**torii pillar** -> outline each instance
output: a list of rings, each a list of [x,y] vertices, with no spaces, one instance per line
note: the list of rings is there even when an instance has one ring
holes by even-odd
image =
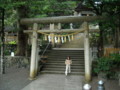
[[[37,35],[38,24],[36,23],[33,24],[33,29],[32,42],[32,47],[31,51],[32,49],[31,53],[31,57],[30,70],[30,78],[31,80],[35,79],[35,78],[37,74],[37,72],[36,65],[37,67],[36,62],[36,57],[37,47],[37,43],[38,33]]]
[[[90,56],[90,52],[89,39],[89,27],[88,22],[84,22],[84,29],[85,27],[84,36],[84,50],[85,64],[85,79],[88,83],[91,79],[91,65]]]

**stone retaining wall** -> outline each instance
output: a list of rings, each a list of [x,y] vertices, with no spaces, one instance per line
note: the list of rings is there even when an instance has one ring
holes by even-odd
[[[8,68],[13,67],[11,66],[16,66],[17,68],[24,67],[26,68],[30,66],[30,58],[29,57],[17,56],[12,57],[10,56],[5,56],[4,61],[5,59],[5,67]],[[0,65],[1,65],[1,64],[0,63]]]

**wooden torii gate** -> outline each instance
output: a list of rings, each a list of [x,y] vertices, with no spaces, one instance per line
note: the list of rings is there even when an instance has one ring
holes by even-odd
[[[23,32],[27,33],[31,33],[29,32],[33,33],[32,36],[32,48],[31,57],[30,72],[30,78],[33,79],[36,77],[38,65],[37,62],[38,62],[36,58],[37,47],[37,43],[38,33],[43,32],[51,33],[64,32],[72,32],[79,31],[84,32],[84,49],[85,65],[85,77],[86,81],[90,81],[91,79],[91,65],[90,54],[89,39],[89,27],[88,22],[96,20],[100,19],[99,20],[103,19],[103,17],[97,16],[81,16],[83,17],[79,16],[61,16],[59,17],[54,17],[38,18],[29,18],[31,19],[27,18],[21,19],[20,23],[23,24],[33,24],[33,30],[26,30]],[[82,29],[71,29],[55,30],[53,26],[50,27],[50,30],[38,30],[38,24],[47,24],[62,23],[73,23],[76,22],[84,22]]]

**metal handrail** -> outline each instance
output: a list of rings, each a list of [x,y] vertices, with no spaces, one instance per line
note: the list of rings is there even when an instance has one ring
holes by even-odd
[[[46,52],[48,48],[51,43],[52,42],[49,42],[43,52],[41,56],[43,56],[45,52]]]

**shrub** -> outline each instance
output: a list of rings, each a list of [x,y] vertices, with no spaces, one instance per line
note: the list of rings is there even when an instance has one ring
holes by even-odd
[[[97,60],[97,66],[93,69],[95,73],[99,74],[100,73],[104,73],[106,76],[108,78],[116,76],[116,75],[120,70],[120,55],[118,54],[112,54],[108,57],[102,57]]]

